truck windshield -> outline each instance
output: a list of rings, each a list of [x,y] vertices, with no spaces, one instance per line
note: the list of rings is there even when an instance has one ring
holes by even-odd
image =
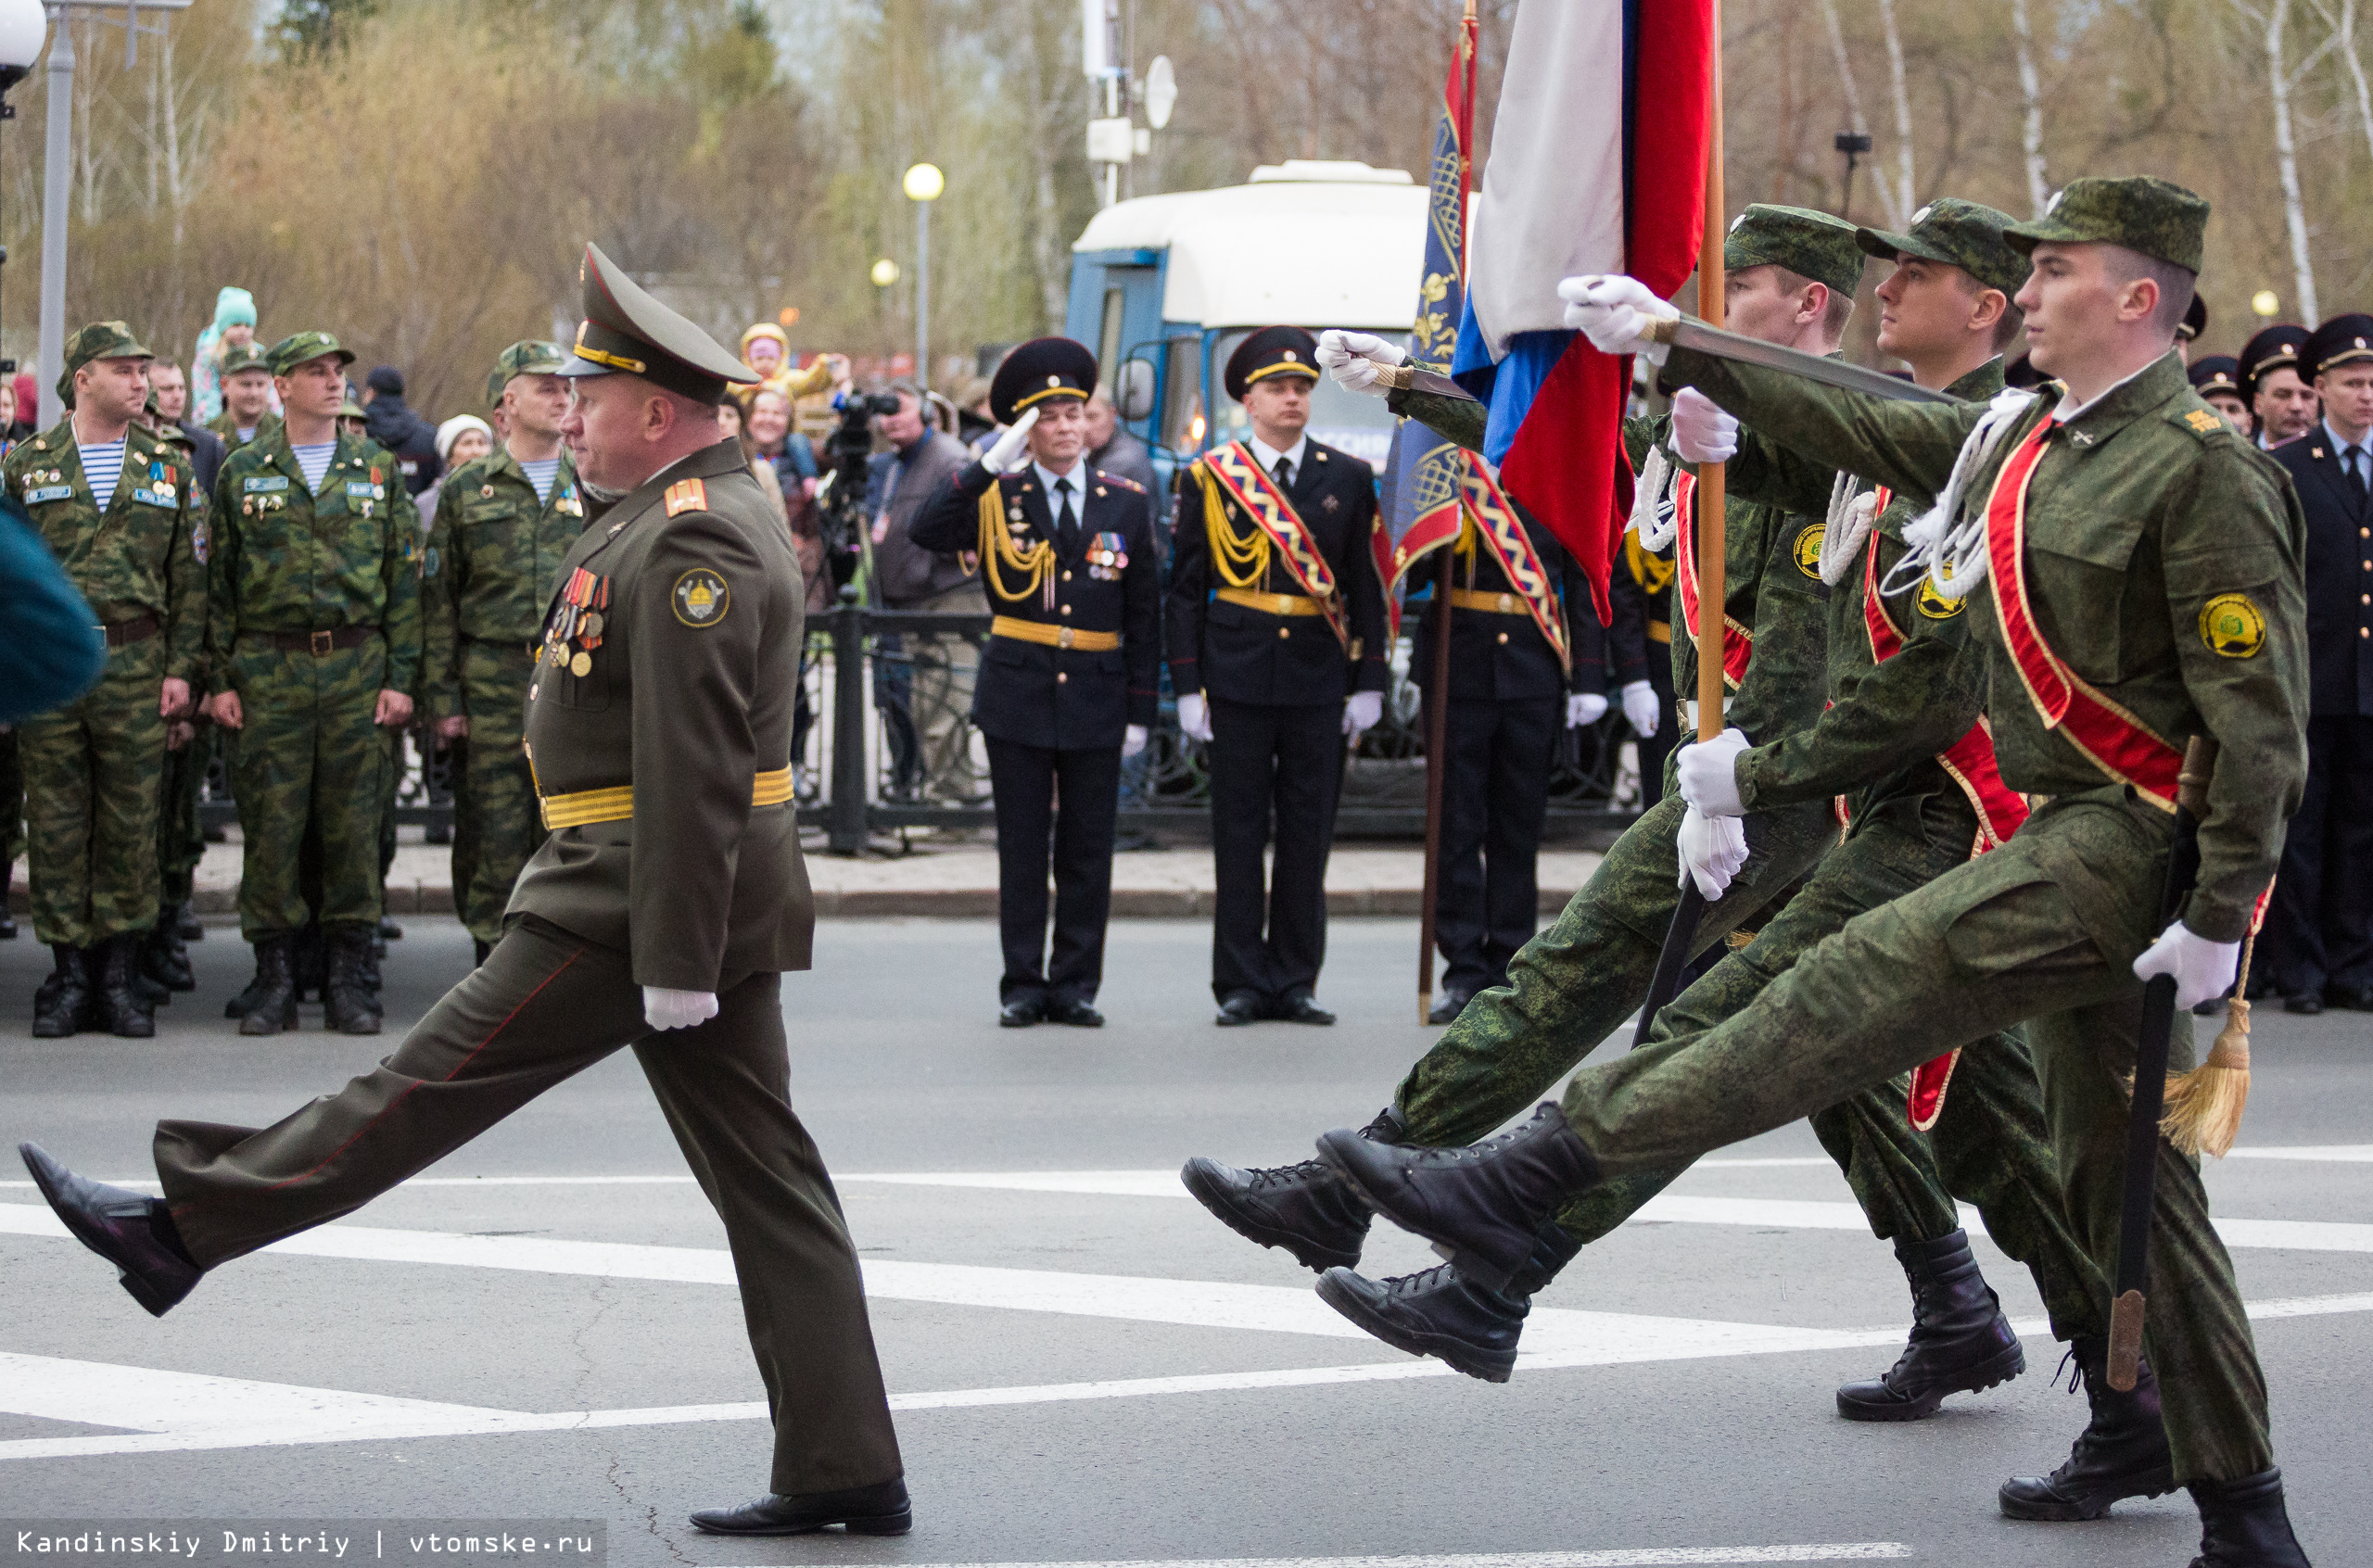
[[[1365,459],[1380,472],[1388,458],[1395,423],[1384,398],[1349,392],[1323,375],[1318,378],[1306,435],[1323,444]],[[1211,435],[1214,444],[1250,436],[1250,418],[1242,407],[1217,386],[1217,372],[1250,333],[1249,328],[1221,334],[1213,348],[1214,386],[1219,404],[1218,424]],[[1382,335],[1398,340],[1403,334]]]

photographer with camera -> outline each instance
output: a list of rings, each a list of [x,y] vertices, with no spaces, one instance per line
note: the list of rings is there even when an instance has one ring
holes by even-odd
[[[912,539],[909,525],[932,496],[945,488],[971,459],[964,446],[932,424],[929,406],[920,386],[899,381],[884,395],[867,399],[875,427],[893,449],[874,457],[867,506],[873,583],[880,604],[886,609],[946,613],[988,613],[974,551],[926,550]],[[978,645],[959,634],[902,634],[906,681],[882,680],[877,670],[877,703],[903,684],[915,750],[912,773],[902,765],[900,782],[917,784],[925,794],[955,803],[970,803],[978,793],[968,722],[979,657]]]

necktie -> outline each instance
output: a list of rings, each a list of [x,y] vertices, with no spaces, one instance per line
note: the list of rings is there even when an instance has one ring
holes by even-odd
[[[1076,553],[1078,540],[1078,524],[1071,500],[1072,485],[1068,478],[1057,479],[1055,488],[1059,497],[1057,529],[1059,548],[1065,555]]]
[[[2343,449],[2341,455],[2344,468],[2360,500],[2367,499],[2368,487],[2366,468],[2367,454],[2363,447],[2352,445]]]
[[[1292,465],[1289,459],[1281,456],[1277,461],[1273,473],[1279,490],[1289,491],[1291,480]]]

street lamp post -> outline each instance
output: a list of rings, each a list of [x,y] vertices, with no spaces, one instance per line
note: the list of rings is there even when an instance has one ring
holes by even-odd
[[[918,162],[906,172],[903,182],[904,194],[916,204],[917,219],[916,307],[916,384],[928,392],[930,382],[929,335],[929,213],[933,203],[943,194],[945,181],[941,171],[930,162]]]

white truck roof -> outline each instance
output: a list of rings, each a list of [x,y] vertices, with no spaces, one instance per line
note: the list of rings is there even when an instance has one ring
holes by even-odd
[[[1330,161],[1291,160],[1257,169],[1244,186],[1133,198],[1098,212],[1073,246],[1074,251],[1166,250],[1169,254],[1162,305],[1162,319],[1211,327],[1254,326],[1278,322],[1406,332],[1413,326],[1424,249],[1428,192],[1404,171]]]

